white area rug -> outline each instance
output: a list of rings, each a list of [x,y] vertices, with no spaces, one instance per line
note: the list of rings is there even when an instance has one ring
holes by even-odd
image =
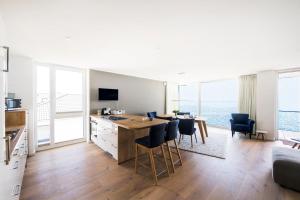
[[[181,143],[177,146],[182,150],[188,151],[205,155],[219,158],[224,159],[226,158],[227,149],[228,137],[230,135],[228,131],[226,130],[212,128],[208,128],[208,137],[205,137],[205,144],[202,143],[201,137],[199,131],[197,130],[196,134],[198,142],[196,143],[194,135],[193,138],[193,147],[191,147],[191,141],[190,136],[186,135],[185,135],[183,141],[181,138]],[[170,146],[174,146],[175,145],[171,145],[172,143],[170,142]],[[179,139],[176,140],[178,144]],[[179,138],[179,134],[178,133],[178,138]]]

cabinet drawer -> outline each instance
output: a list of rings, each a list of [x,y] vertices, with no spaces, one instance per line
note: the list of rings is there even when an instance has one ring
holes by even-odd
[[[112,128],[112,122],[104,120],[99,120],[98,124],[98,128],[102,128],[100,127],[107,128]]]
[[[103,134],[101,135],[104,140],[109,143],[112,144],[117,147],[118,143],[118,139],[116,135],[114,134]]]

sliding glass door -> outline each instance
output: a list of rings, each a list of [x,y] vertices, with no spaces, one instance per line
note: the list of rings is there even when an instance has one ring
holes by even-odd
[[[81,70],[56,66],[45,66],[41,65],[37,66],[36,77],[37,82],[36,83],[36,105],[37,117],[36,121],[37,139],[37,146],[45,148],[63,145],[67,143],[80,141],[84,139],[84,115],[85,111],[84,100],[84,72]]]
[[[279,75],[278,88],[278,127],[279,139],[297,138],[300,137],[300,72],[292,72],[290,73],[282,73]]]

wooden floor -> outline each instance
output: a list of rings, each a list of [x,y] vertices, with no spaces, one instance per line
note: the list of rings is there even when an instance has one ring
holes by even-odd
[[[242,137],[236,136],[229,141],[227,157],[225,160],[188,152],[181,151],[184,164],[182,167],[177,167],[176,173],[169,177],[165,176],[159,179],[159,186],[153,186],[153,182],[149,171],[142,168],[139,169],[139,174],[134,174],[134,162],[127,162],[126,164],[120,165],[93,144],[89,144],[83,143],[38,153],[35,156],[28,159],[28,164],[24,178],[21,197],[22,200],[73,200],[78,199],[82,200],[121,199],[146,199],[157,200],[192,199],[203,200],[207,199],[214,200],[222,199],[231,200],[236,199],[245,200],[249,199],[258,200],[300,199],[300,193],[295,192],[281,187],[273,182],[271,172],[271,147],[276,144],[273,142],[263,142]]]

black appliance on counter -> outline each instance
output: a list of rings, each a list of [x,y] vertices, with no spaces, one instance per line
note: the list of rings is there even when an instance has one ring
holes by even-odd
[[[17,108],[21,108],[21,99],[7,98],[5,98],[5,109],[8,110],[12,110]]]

